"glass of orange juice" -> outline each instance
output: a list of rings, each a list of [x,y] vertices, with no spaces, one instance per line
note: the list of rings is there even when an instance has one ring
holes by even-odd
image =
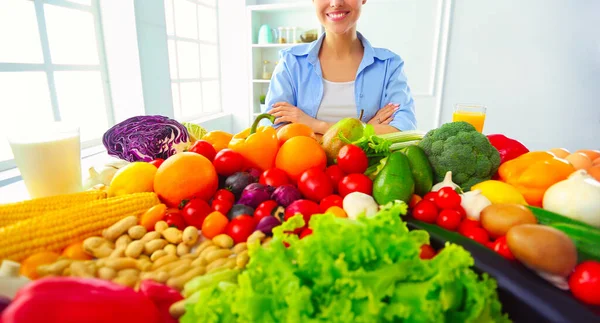
[[[457,104],[455,107],[453,115],[453,122],[460,121],[464,121],[469,123],[475,127],[477,131],[481,133],[483,129],[486,115],[486,107],[481,105]]]

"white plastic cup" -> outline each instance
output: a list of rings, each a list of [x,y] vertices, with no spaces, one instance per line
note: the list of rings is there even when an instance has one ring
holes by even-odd
[[[81,157],[80,130],[78,126],[60,122],[54,122],[34,126],[28,125],[12,132],[7,138],[14,156],[15,162],[31,198],[37,198],[78,192],[82,191]]]

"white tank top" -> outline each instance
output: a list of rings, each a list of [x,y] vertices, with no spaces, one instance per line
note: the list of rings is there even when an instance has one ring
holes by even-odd
[[[324,90],[323,95],[317,114],[316,119],[331,123],[335,123],[344,118],[349,117],[357,117],[355,97],[354,88],[355,90],[354,81],[348,82],[333,82],[323,79],[324,83]]]

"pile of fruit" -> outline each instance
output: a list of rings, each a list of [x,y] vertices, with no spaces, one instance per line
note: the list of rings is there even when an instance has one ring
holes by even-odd
[[[159,316],[184,322],[209,321],[263,321],[324,319],[330,321],[370,320],[448,321],[508,320],[499,304],[494,279],[474,274],[472,257],[458,245],[448,244],[438,251],[431,247],[427,231],[407,229],[405,221],[433,225],[448,233],[455,232],[478,242],[505,257],[499,261],[519,262],[584,303],[600,306],[600,152],[592,150],[573,152],[558,150],[529,152],[520,142],[501,135],[483,135],[465,122],[448,123],[427,133],[411,132],[376,135],[373,128],[351,117],[340,121],[320,139],[306,126],[292,123],[281,127],[257,126],[261,120],[274,117],[261,114],[251,127],[235,135],[219,131],[209,131],[159,116],[142,116],[126,120],[107,131],[103,141],[109,153],[121,161],[90,172],[89,191],[0,206],[0,260],[20,262],[20,274],[34,281],[27,286],[54,281],[58,288],[63,283],[91,284],[88,289],[119,285],[143,294],[149,280],[169,289],[167,294],[178,296],[160,301],[149,297]],[[5,322],[17,322],[16,316],[36,304],[17,295],[2,317]],[[351,292],[357,285],[364,289],[364,294]],[[295,298],[281,298],[291,293]]]

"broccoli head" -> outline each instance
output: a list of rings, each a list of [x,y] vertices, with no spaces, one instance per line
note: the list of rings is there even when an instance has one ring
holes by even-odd
[[[480,182],[491,179],[498,169],[500,165],[500,156],[498,151],[491,144],[486,136],[479,132],[470,124],[466,122],[461,121],[443,124],[440,128],[429,131],[418,145],[424,150],[428,157],[434,171],[435,182],[441,182],[448,171],[452,171],[453,182],[460,186],[463,190],[467,191],[474,185]]]

